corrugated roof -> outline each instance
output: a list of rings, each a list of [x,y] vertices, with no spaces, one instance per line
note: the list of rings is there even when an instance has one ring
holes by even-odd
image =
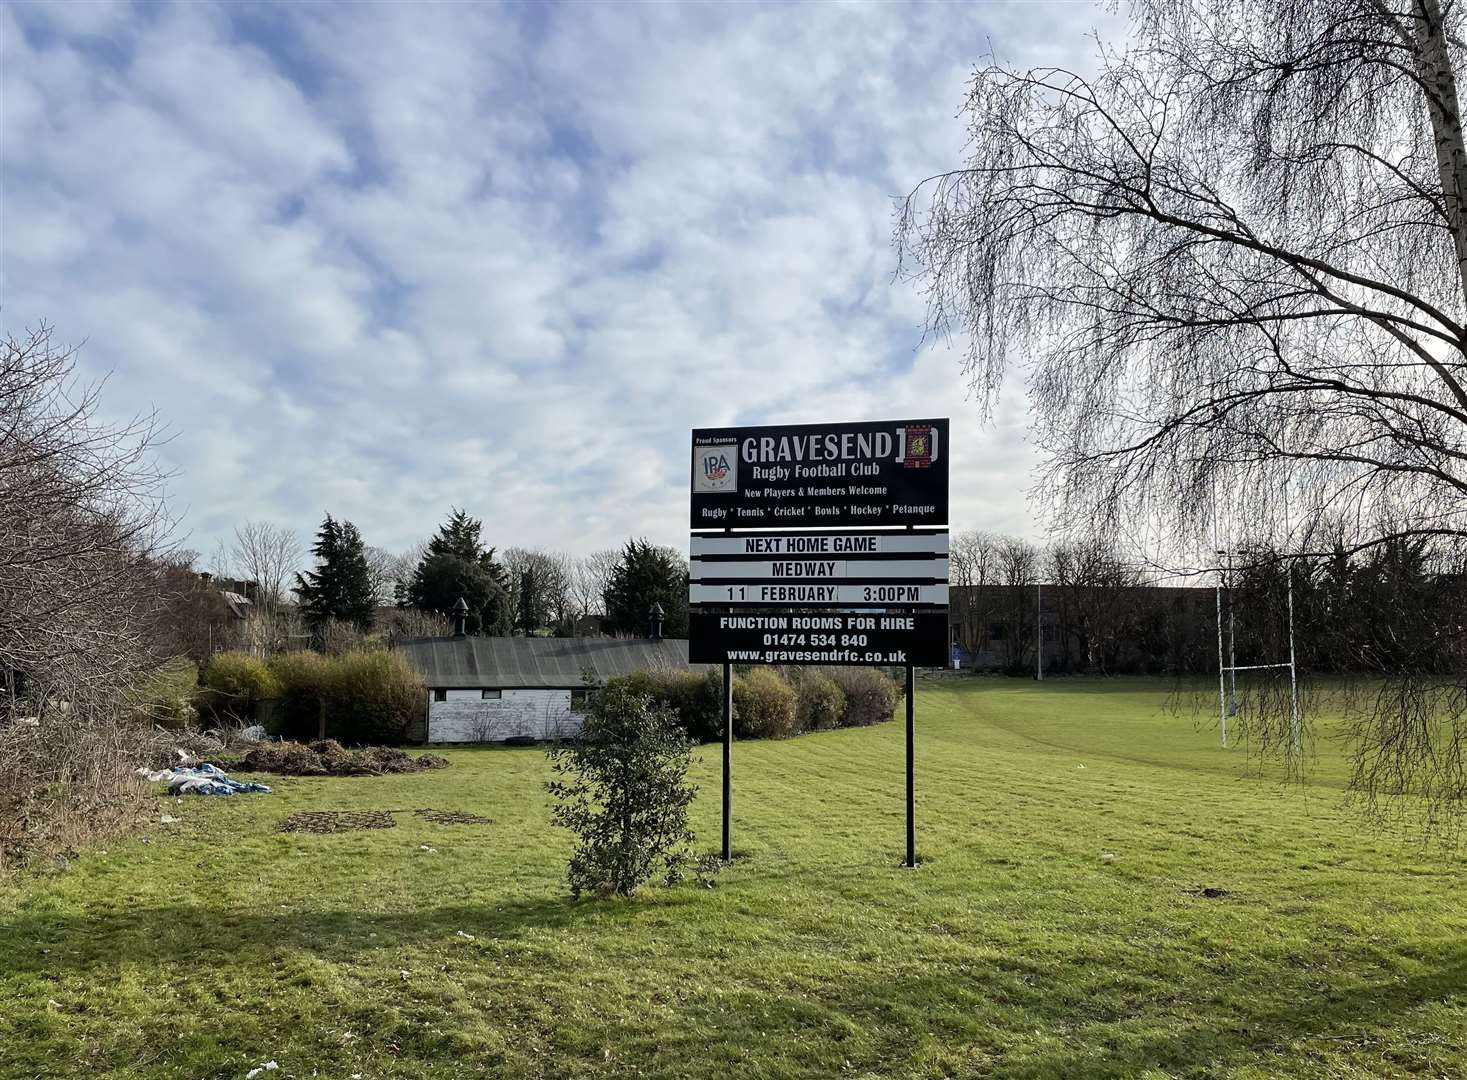
[[[702,670],[703,665],[688,665],[686,639],[556,638],[514,637],[425,638],[403,642],[398,646],[429,688],[575,688],[584,684],[583,673],[590,672],[598,682],[633,671],[672,668]]]

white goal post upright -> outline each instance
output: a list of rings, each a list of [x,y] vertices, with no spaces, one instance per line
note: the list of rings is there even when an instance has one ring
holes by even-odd
[[[1036,581],[1036,681],[1043,681],[1043,655],[1042,646],[1043,642],[1042,603],[1042,583]]]
[[[1217,579],[1215,587],[1218,653],[1219,711],[1221,742],[1223,748],[1228,748],[1228,706],[1226,694],[1222,610],[1222,593],[1224,582],[1222,566],[1217,567]],[[1218,509],[1214,488],[1213,511],[1213,545],[1215,554],[1221,554],[1218,531]],[[1231,611],[1231,595],[1229,601]]]
[[[1217,568],[1216,609],[1219,670],[1219,713],[1222,747],[1228,747],[1228,715],[1238,707],[1236,676],[1239,671],[1288,669],[1290,684],[1290,745],[1293,754],[1302,752],[1302,730],[1299,705],[1294,613],[1293,558],[1285,551],[1283,560],[1286,573],[1286,610],[1288,645],[1288,658],[1286,662],[1240,665],[1236,664],[1235,613],[1233,593],[1236,549],[1218,547],[1217,503],[1214,496],[1213,535],[1216,555],[1227,557],[1226,570],[1220,561]],[[1292,544],[1292,531],[1288,477],[1282,484],[1285,544]],[[1228,617],[1226,663],[1224,654],[1223,606],[1222,595],[1225,588],[1228,593]]]
[[[1290,729],[1292,753],[1299,754],[1302,750],[1302,737],[1298,697],[1294,616],[1294,589],[1293,558],[1285,551],[1286,558],[1285,565],[1287,577],[1287,622],[1289,649],[1289,660],[1291,723]],[[1282,485],[1285,533],[1285,543],[1292,546],[1292,531],[1289,490],[1289,482],[1287,474]]]
[[[1225,681],[1226,664],[1224,664],[1222,606],[1222,570],[1219,566],[1217,583],[1215,587],[1218,653],[1219,713],[1222,747],[1227,749],[1228,743],[1227,708]]]

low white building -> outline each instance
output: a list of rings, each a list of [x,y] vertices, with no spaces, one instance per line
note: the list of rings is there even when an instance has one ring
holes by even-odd
[[[405,641],[399,646],[427,687],[426,725],[419,738],[429,743],[469,743],[500,742],[510,738],[549,740],[573,736],[580,731],[579,705],[589,688],[611,677],[641,670],[688,669],[686,639],[483,637],[454,637]]]

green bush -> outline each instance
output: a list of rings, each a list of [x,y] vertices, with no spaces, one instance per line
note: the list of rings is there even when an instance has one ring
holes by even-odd
[[[796,697],[794,689],[776,672],[767,668],[754,668],[744,675],[735,679],[733,691],[734,715],[734,735],[739,738],[788,738],[800,732],[796,712]]]
[[[280,685],[280,696],[270,718],[270,733],[298,741],[310,741],[319,738],[323,704],[330,679],[331,661],[315,651],[301,650],[276,655],[269,660],[269,669]]]
[[[328,737],[349,745],[393,745],[406,741],[426,706],[426,690],[418,675],[402,654],[385,650],[350,651],[328,660],[325,687],[326,732]]]
[[[656,670],[637,672],[608,679],[607,686],[615,686],[650,697],[657,704],[668,709],[676,716],[678,724],[695,742],[717,742],[722,736],[722,677],[718,670],[710,670],[701,675],[683,670]]]
[[[827,674],[817,669],[806,669],[799,678],[797,689],[797,717],[800,728],[806,731],[827,730],[839,727],[847,709],[846,696],[841,687]]]
[[[859,727],[890,721],[901,698],[901,691],[893,679],[880,670],[871,668],[844,667],[824,669],[845,695],[845,708],[840,727]]]
[[[210,657],[201,676],[203,708],[216,720],[231,722],[247,722],[253,719],[256,705],[261,700],[277,697],[280,692],[280,684],[262,659],[242,652],[219,652]]]
[[[146,722],[168,730],[181,731],[193,727],[197,719],[197,702],[200,696],[197,665],[186,658],[176,657],[161,665],[142,679],[130,696],[140,718]]]
[[[709,670],[701,674],[684,671],[673,671],[663,674],[661,681],[667,703],[676,713],[680,726],[695,742],[718,742],[722,735],[723,685],[721,671]]]
[[[691,745],[670,708],[658,704],[653,696],[634,688],[648,680],[631,676],[613,679],[586,704],[581,740],[551,749],[548,754],[556,779],[545,785],[554,800],[551,821],[574,832],[578,842],[567,868],[568,883],[575,898],[585,894],[630,896],[655,875],[670,884],[678,880],[692,861],[693,834],[688,823],[688,808],[697,790],[685,780],[691,761]]]
[[[298,741],[311,742],[321,737],[323,719],[326,737],[351,745],[392,745],[407,741],[426,706],[426,691],[416,672],[401,654],[382,649],[349,651],[329,658],[313,651],[297,651],[272,657],[268,668],[275,681],[277,701],[269,712],[271,733]]]

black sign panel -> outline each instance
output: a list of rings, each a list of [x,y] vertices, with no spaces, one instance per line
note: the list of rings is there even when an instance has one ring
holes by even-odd
[[[949,660],[950,640],[946,613],[844,613],[765,611],[715,613],[690,612],[689,660],[693,663],[895,666],[945,667]]]
[[[692,430],[691,525],[693,529],[946,525],[948,518],[948,419],[696,429]]]

